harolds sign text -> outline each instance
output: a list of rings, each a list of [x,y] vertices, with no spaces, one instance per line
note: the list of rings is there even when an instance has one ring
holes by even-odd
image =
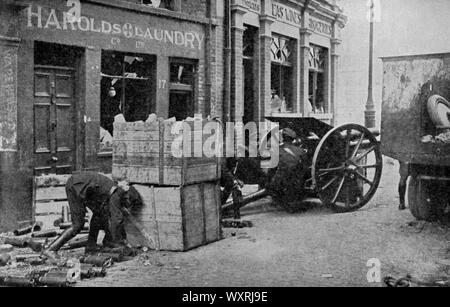
[[[63,12],[52,9],[46,9],[40,6],[36,6],[30,5],[27,10],[27,26],[30,28],[49,29],[65,31],[76,31],[96,33],[102,34],[106,36],[117,37],[124,37],[128,39],[134,39],[150,41],[157,41],[186,48],[202,50],[205,36],[197,32],[189,31],[177,31],[158,28],[153,28],[137,25],[133,23],[120,23],[112,22],[92,17],[80,16],[79,20],[74,20],[73,16],[67,12]]]

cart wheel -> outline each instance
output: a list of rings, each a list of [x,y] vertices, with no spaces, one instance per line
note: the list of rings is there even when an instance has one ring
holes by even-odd
[[[417,177],[411,177],[409,184],[408,195],[408,199],[410,210],[412,214],[415,218],[419,220],[430,221],[434,221],[435,217],[433,210],[433,190],[429,182],[419,180]]]
[[[317,192],[319,197],[325,205],[330,206],[335,212],[349,212],[358,210],[367,204],[375,194],[380,182],[382,171],[382,155],[379,143],[375,137],[367,128],[354,124],[349,124],[331,130],[321,141],[316,150],[312,163],[312,173],[313,185]]]

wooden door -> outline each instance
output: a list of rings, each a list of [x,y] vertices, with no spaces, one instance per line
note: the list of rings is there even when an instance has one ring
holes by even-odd
[[[72,68],[41,66],[36,66],[35,70],[34,99],[34,123],[35,175],[50,174],[71,174],[75,169],[75,155],[76,149],[75,142],[76,131],[75,117],[76,102],[75,95],[75,70]]]

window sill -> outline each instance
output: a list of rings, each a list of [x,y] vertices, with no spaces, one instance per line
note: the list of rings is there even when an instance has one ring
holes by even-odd
[[[285,112],[287,113],[271,113],[270,116],[272,117],[289,118],[302,118],[303,116],[303,114],[301,113],[289,113]]]
[[[105,152],[100,152],[97,154],[98,158],[112,158],[113,156],[113,152],[111,151],[103,151]]]
[[[310,116],[309,117],[315,118],[321,120],[331,120],[333,118],[333,114],[331,113],[312,113],[308,115]]]

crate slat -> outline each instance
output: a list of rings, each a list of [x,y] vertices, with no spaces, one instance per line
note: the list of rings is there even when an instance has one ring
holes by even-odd
[[[203,128],[207,121],[187,122],[167,122],[160,120],[149,125],[142,123],[125,123],[115,124],[113,154],[113,178],[119,180],[126,179],[133,183],[166,186],[181,186],[216,180],[220,178],[220,165],[218,157],[208,157],[202,152],[195,152],[195,148],[203,149],[205,142],[215,135],[203,134]],[[183,131],[179,132],[177,127],[182,127],[186,124],[191,131],[186,133]]]
[[[155,249],[173,251],[184,251],[220,240],[221,236],[221,228],[219,215],[220,203],[220,188],[217,182],[212,182],[174,188],[170,187],[155,187],[140,185],[135,185],[144,202],[144,206],[133,212],[133,217],[127,221],[127,238],[130,244],[137,246],[145,246]]]

